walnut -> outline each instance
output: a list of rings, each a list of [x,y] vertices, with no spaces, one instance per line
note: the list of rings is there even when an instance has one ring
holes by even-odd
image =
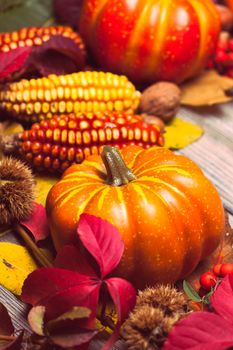
[[[170,121],[175,115],[179,109],[181,96],[181,92],[178,86],[172,83],[166,82],[158,82],[160,83],[153,84],[142,93],[141,99],[139,107],[141,113],[144,113],[149,115],[153,115],[162,119],[165,123]]]
[[[157,125],[161,131],[162,132],[164,131],[165,127],[165,125],[161,118],[159,118],[153,115],[143,114],[141,115],[146,123],[149,124]]]

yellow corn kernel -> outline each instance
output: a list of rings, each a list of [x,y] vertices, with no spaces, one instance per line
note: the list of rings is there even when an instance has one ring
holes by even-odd
[[[133,112],[137,109],[139,102],[140,94],[135,88],[133,84],[124,76],[119,76],[115,74],[102,72],[85,71],[68,75],[58,76],[53,74],[42,78],[28,80],[24,79],[17,83],[9,83],[0,90],[0,111],[5,110],[22,120],[24,118],[29,121],[51,118],[53,114],[76,113],[92,113],[112,111],[123,112]]]

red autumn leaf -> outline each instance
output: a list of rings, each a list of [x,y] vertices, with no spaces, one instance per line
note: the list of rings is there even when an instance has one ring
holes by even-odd
[[[28,316],[28,321],[33,331],[38,335],[47,337],[52,343],[60,346],[66,348],[77,346],[84,344],[90,341],[99,331],[96,329],[90,328],[88,323],[88,319],[91,313],[90,309],[82,307],[74,307],[64,314],[61,315],[57,318],[50,321],[46,323],[45,318],[46,308],[42,306],[36,306],[31,309]]]
[[[61,0],[55,0],[54,3],[54,8],[56,17],[63,23],[67,23],[76,28],[78,27],[78,23],[82,6],[83,0],[65,0],[67,1]]]
[[[10,76],[17,71],[22,68],[29,56],[31,52],[31,48],[29,47],[19,47],[19,48],[12,50],[8,52],[1,52],[0,55],[0,80],[4,79]]]
[[[232,324],[232,333],[233,331],[233,274],[226,276],[213,294],[211,298],[211,301],[212,305],[217,313]]]
[[[104,346],[102,350],[109,349],[114,343],[118,337],[121,324],[125,321],[128,316],[130,312],[134,307],[136,302],[136,294],[134,289],[132,285],[127,281],[120,278],[110,278],[105,280],[106,285],[110,295],[113,301],[117,311],[118,317],[118,321],[115,329],[113,333],[110,338]]]
[[[59,75],[72,73],[81,70],[85,68],[86,60],[86,55],[79,45],[71,39],[67,37],[60,35],[53,35],[49,40],[45,42],[40,46],[34,47],[30,56],[25,66],[24,71],[34,71],[38,72],[41,76],[46,76],[50,74],[55,74]]]
[[[71,73],[85,69],[86,63],[86,53],[80,38],[80,44],[76,42],[77,38],[74,41],[72,38],[66,37],[60,34],[54,34],[45,42],[41,46],[21,47],[5,52],[0,52],[0,79],[12,78],[13,73],[17,74],[17,80],[21,77],[32,75],[36,76],[37,75],[46,76],[50,74],[56,74],[58,75]]]
[[[232,325],[225,320],[220,316],[210,312],[194,312],[186,318],[178,322],[172,329],[168,336],[168,338],[162,350],[225,350],[233,345],[233,330]]]
[[[88,262],[88,258],[86,254],[82,250],[80,246],[68,245],[66,245],[59,251],[55,259],[54,264],[55,267],[75,271],[83,275],[96,277],[96,273],[94,269],[90,263]]]
[[[78,327],[73,322],[72,326],[70,325],[57,331],[57,332],[50,335],[50,338],[53,342],[55,344],[62,347],[63,348],[70,348],[75,346],[79,346],[88,343],[98,332],[98,330],[88,329]]]
[[[47,220],[45,208],[40,204],[35,203],[33,212],[32,214],[27,220],[21,221],[21,224],[27,228],[32,234],[36,241],[36,242],[44,239],[48,237],[50,234],[49,228]]]
[[[14,328],[11,319],[5,306],[1,303],[0,304],[0,335],[5,336],[12,336],[14,332]],[[21,332],[14,340],[10,341],[0,341],[0,350],[20,350],[23,336],[23,332]]]
[[[53,268],[42,268],[36,270],[28,276],[24,284],[21,297],[24,302],[33,305],[31,306],[42,305],[46,306],[46,313],[47,319],[52,319],[56,317],[70,309],[74,306],[84,306],[90,308],[93,312],[93,318],[95,315],[95,310],[98,302],[99,284],[94,282],[90,277],[78,274],[79,273],[63,269]]]
[[[37,334],[38,335],[43,336],[44,334],[44,319],[46,310],[44,306],[34,306],[30,311],[28,315],[28,322],[33,332]]]
[[[12,335],[14,332],[14,328],[11,319],[5,306],[1,303],[0,304],[0,334],[3,335]]]
[[[56,319],[49,322],[45,326],[49,337],[53,343],[62,347],[68,348],[85,344],[91,340],[100,330],[94,328],[90,326],[89,318],[91,314],[91,310],[81,307],[77,307],[72,309],[68,312],[66,314],[62,315]],[[88,314],[83,314],[83,309],[88,310]],[[79,313],[81,315],[74,315],[74,311]],[[69,319],[69,314],[71,315]],[[81,312],[78,311],[81,310]]]
[[[1,344],[0,346],[0,350],[22,350],[22,348],[23,334],[25,333],[21,332],[16,338],[16,339],[10,342],[9,341],[4,344]]]
[[[83,214],[80,219],[77,231],[80,239],[79,246],[65,246],[59,252],[56,259],[56,268],[39,269],[33,272],[26,280],[23,287],[22,298],[24,302],[34,305],[43,305],[46,309],[45,322],[52,320],[73,307],[78,306],[88,307],[92,312],[91,316],[87,321],[84,328],[93,327],[93,322],[97,312],[97,308],[101,286],[105,285],[115,305],[118,315],[118,322],[116,326],[116,330],[105,345],[104,350],[109,349],[118,334],[120,326],[134,306],[136,298],[136,292],[129,282],[119,278],[113,278],[105,279],[103,278],[116,267],[120,260],[124,249],[124,245],[120,235],[116,228],[109,223],[102,219],[88,214]],[[97,262],[100,273],[95,273],[95,266]],[[80,245],[80,240],[83,244],[82,248]],[[93,257],[95,260],[93,265]]]
[[[86,214],[81,214],[79,223],[77,231],[80,239],[83,245],[94,258],[98,264],[100,269],[100,273],[102,278],[104,277],[116,268],[120,261],[124,250],[124,244],[119,232],[113,225],[106,221],[102,219],[92,215]]]
[[[80,284],[74,287],[69,290],[68,289],[54,295],[43,302],[46,307],[46,320],[50,320],[58,316],[62,313],[66,312],[71,308],[75,306],[81,306],[86,307],[92,310],[91,318],[90,316],[88,326],[92,326],[94,324],[94,320],[96,316],[98,300],[99,300],[100,284],[96,284],[88,285],[85,284],[81,285]]]
[[[22,292],[22,300],[26,303],[30,304],[34,306],[39,305],[41,301],[45,300],[55,294],[70,288],[77,286],[77,284],[83,284],[88,283],[90,279],[84,276],[80,276],[79,274],[72,271],[65,270],[56,268],[40,268],[31,273],[25,281]]]
[[[117,310],[118,316],[118,322],[122,324],[126,319],[128,317],[129,313],[133,308],[135,306],[136,298],[135,290],[131,284],[127,281],[123,279],[114,277],[105,280],[108,290],[110,295],[113,300]]]

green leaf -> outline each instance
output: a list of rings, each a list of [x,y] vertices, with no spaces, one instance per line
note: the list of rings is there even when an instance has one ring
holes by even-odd
[[[212,289],[209,293],[204,296],[202,302],[203,300],[203,303],[208,305],[209,303],[210,305],[210,299],[214,292],[214,289]]]
[[[26,0],[22,1],[18,0],[11,0],[8,5],[8,0],[6,1],[0,0],[0,9],[4,10],[0,12],[0,32],[5,32],[17,30],[23,27],[36,26],[42,26],[52,18],[53,14],[53,0]]]
[[[188,282],[184,280],[183,283],[183,287],[184,291],[189,298],[190,299],[197,302],[202,302],[202,299],[198,294]]]
[[[176,117],[165,127],[165,132],[164,136],[165,140],[165,147],[172,149],[180,149],[196,141],[201,137],[204,132],[204,131],[201,126],[193,124]]]
[[[3,12],[8,10],[16,6],[22,5],[23,4],[23,0],[0,0],[0,12]]]

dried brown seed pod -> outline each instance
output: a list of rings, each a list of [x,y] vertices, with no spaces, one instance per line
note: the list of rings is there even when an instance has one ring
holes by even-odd
[[[168,333],[172,327],[179,318],[172,316],[168,316],[164,317],[164,314],[162,310],[158,308],[154,308],[148,305],[143,305],[130,314],[128,319],[123,326],[122,331],[122,335],[127,345],[129,350],[153,350],[161,348],[166,338]]]
[[[35,198],[35,182],[31,170],[22,162],[13,158],[7,157],[0,160],[0,225],[12,225],[14,232],[18,233],[24,241],[31,252],[41,266],[51,266],[50,262],[44,253],[40,250],[32,239],[22,226],[18,223],[23,220],[28,218],[32,212]]]
[[[125,340],[129,350],[149,350],[160,349],[173,325],[180,319],[184,317],[189,311],[186,298],[183,293],[180,292],[176,289],[169,285],[157,285],[157,286],[140,291],[138,295],[136,305],[133,311],[122,327],[122,335]]]
[[[144,305],[148,305],[152,307],[158,307],[163,310],[166,315],[168,315],[179,312],[177,313],[183,314],[187,312],[188,308],[187,300],[182,292],[180,292],[175,288],[174,288],[169,285],[158,285],[152,288],[148,288],[144,290],[139,292],[137,299],[136,307],[140,307]]]
[[[31,214],[35,197],[35,183],[31,171],[25,164],[20,161],[13,158],[5,158],[0,161],[0,224],[11,224],[17,221],[20,221],[26,218]]]
[[[140,102],[139,109],[141,113],[144,113],[149,115],[153,115],[162,119],[166,123],[170,121],[176,114],[180,106],[181,95],[181,91],[178,86],[172,83],[166,82],[160,82],[150,86],[150,87],[143,91]]]

